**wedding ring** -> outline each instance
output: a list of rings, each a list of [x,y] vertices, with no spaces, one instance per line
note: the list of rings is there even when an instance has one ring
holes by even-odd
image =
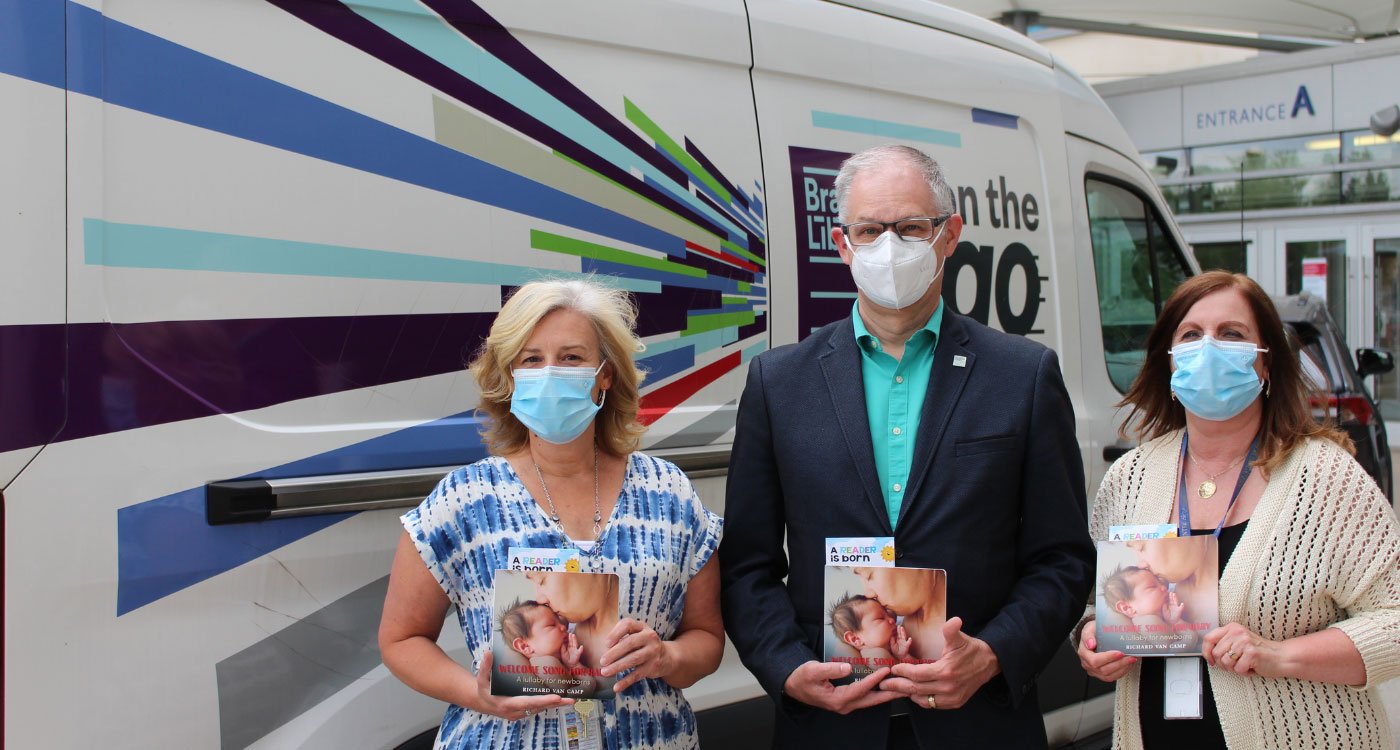
[[[532,715],[533,711],[532,709],[525,709],[524,712],[524,717],[528,717]]]
[[[928,706],[931,710],[936,708],[936,700],[934,695],[931,694],[926,696]]]
[[[1236,652],[1233,650],[1231,650],[1227,652],[1227,657],[1234,659],[1236,658]]]

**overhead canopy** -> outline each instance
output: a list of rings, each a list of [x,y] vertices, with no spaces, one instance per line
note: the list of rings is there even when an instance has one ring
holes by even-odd
[[[1005,14],[1020,12],[1036,13],[1043,17],[1096,24],[1128,24],[1152,28],[1309,38],[1322,40],[1349,41],[1394,33],[1400,26],[1400,0],[1169,0],[957,0],[940,0],[946,4],[983,17],[998,20]],[[1067,28],[1085,27],[1059,24]]]

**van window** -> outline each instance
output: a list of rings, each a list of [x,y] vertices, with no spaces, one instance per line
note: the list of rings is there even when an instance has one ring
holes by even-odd
[[[1111,381],[1120,392],[1126,392],[1139,370],[1145,357],[1145,340],[1162,304],[1190,272],[1181,252],[1150,203],[1138,193],[1121,184],[1090,177],[1085,184],[1105,359]]]

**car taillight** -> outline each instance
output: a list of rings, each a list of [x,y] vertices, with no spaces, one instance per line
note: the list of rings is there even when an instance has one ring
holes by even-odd
[[[1322,409],[1325,403],[1326,411],[1326,416],[1335,415],[1337,423],[1354,422],[1361,425],[1369,425],[1373,417],[1372,408],[1365,398],[1360,396],[1333,396],[1327,396],[1325,402],[1320,397],[1313,396],[1311,400],[1314,409]]]

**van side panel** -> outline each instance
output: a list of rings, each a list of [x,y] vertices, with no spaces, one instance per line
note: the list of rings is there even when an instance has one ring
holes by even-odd
[[[59,383],[65,344],[71,361],[65,401],[1,369],[0,405],[33,396],[34,429],[0,432],[0,474],[11,474],[49,443],[6,489],[6,682],[11,686],[4,737],[17,747],[392,747],[438,722],[443,707],[406,690],[380,666],[374,637],[401,510],[326,514],[214,526],[206,520],[206,485],[231,479],[270,480],[453,466],[481,457],[474,384],[463,368],[510,290],[541,275],[594,276],[637,294],[648,448],[724,447],[747,360],[767,347],[767,199],[762,187],[743,3],[614,2],[605,9],[460,0],[74,1],[0,2],[23,44],[0,49],[0,99],[26,116],[2,124],[6,153],[22,153],[19,176],[0,182],[7,205],[33,208],[18,225],[6,218],[4,255],[0,361]],[[24,351],[26,325],[57,331]],[[442,643],[464,658],[451,622]]]
[[[773,289],[775,343],[798,340],[819,326],[848,314],[856,291],[829,238],[830,226],[839,221],[830,189],[835,170],[849,153],[881,143],[901,142],[926,150],[944,166],[966,224],[959,247],[945,270],[945,298],[952,308],[985,323],[1059,347],[1063,339],[1059,312],[1069,280],[1054,272],[1054,200],[1046,170],[1063,164],[1044,144],[1060,141],[1059,113],[1049,68],[974,41],[882,15],[833,4],[801,5],[781,0],[752,3],[755,56],[754,82],[768,174],[791,178],[770,190],[775,215],[795,215],[795,224],[773,224],[773,247],[796,248],[775,270],[775,277],[797,282]]]
[[[4,488],[62,425],[65,353],[63,244],[64,240],[64,4],[59,0],[0,0],[0,68],[0,110],[8,113],[0,121],[0,221],[3,250],[0,254],[0,489]]]

